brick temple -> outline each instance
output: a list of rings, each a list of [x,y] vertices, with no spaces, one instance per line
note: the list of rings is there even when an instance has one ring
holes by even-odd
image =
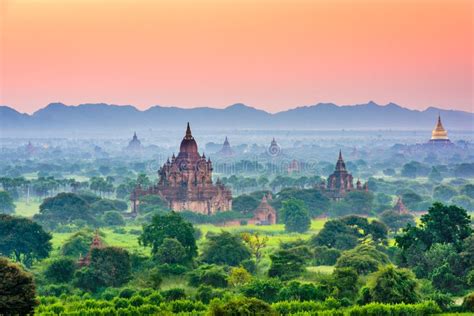
[[[214,184],[212,178],[213,169],[211,160],[199,154],[197,143],[192,135],[191,129],[188,123],[186,132],[180,146],[180,150],[177,156],[173,155],[158,171],[159,180],[157,184],[149,188],[144,188],[138,187],[131,193],[132,210],[132,214],[138,214],[139,208],[139,200],[141,196],[150,195],[157,195],[167,202],[170,209],[177,211],[190,211],[208,215],[230,210],[232,206],[232,192],[218,180]]]

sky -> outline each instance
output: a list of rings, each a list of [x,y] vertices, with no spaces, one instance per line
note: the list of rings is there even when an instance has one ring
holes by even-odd
[[[30,113],[52,102],[62,102],[66,104],[95,103],[131,104],[143,109],[155,105],[189,107],[208,106],[221,108],[239,102],[272,112],[320,102],[332,102],[338,104],[361,104],[372,100],[380,104],[392,102],[413,109],[424,109],[429,106],[474,112],[474,51],[473,0],[180,0],[0,0],[0,104],[13,107],[19,111]]]

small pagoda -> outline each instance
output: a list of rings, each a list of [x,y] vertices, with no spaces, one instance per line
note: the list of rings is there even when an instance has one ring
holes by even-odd
[[[401,197],[398,197],[397,201],[393,209],[395,211],[399,214],[408,214],[409,212],[409,211],[404,204]]]
[[[439,115],[438,114],[438,119],[435,127],[432,132],[432,136],[430,140],[429,141],[430,144],[437,145],[450,145],[452,144],[448,136],[447,132],[444,128],[441,120],[441,116]]]
[[[99,249],[104,248],[104,245],[101,239],[98,231],[96,230],[89,250],[86,256],[84,257],[83,258],[81,253],[79,260],[78,258],[78,265],[81,267],[88,266],[90,265],[91,255],[93,249]]]
[[[226,135],[225,140],[221,149],[218,153],[219,155],[227,157],[230,157],[234,155],[234,152],[228,140],[227,136]]]
[[[132,151],[138,151],[142,148],[141,143],[137,136],[136,132],[135,131],[133,137],[130,141],[127,147],[127,150]]]
[[[270,193],[268,195],[264,195],[258,207],[255,209],[253,218],[249,222],[254,223],[260,225],[271,225],[276,224],[276,212],[274,208],[270,205],[268,201],[272,199],[272,197]]]

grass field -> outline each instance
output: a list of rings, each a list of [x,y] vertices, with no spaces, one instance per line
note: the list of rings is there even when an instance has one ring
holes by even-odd
[[[16,209],[15,210],[15,214],[21,216],[27,217],[31,217],[39,212],[39,206],[41,202],[33,200],[30,200],[28,204],[26,201],[19,201],[15,202]]]

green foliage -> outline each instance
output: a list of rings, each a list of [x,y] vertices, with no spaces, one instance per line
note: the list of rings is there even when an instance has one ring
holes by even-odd
[[[189,280],[189,284],[192,286],[197,287],[202,284],[204,285],[208,285],[213,287],[217,287],[224,288],[228,286],[228,279],[227,281],[228,276],[222,267],[214,265],[201,265],[196,269],[192,271],[188,274]]]
[[[367,215],[371,214],[374,200],[374,196],[372,192],[360,191],[352,191],[347,193],[343,200],[343,201],[347,207],[339,210],[338,215],[359,214]]]
[[[379,251],[373,246],[363,244],[365,245],[360,245],[353,249],[343,252],[337,261],[336,266],[338,268],[348,267],[353,268],[360,274],[368,274],[372,272],[377,271],[380,265],[384,265],[390,262],[387,255]]]
[[[252,276],[251,275],[246,269],[241,266],[242,267],[235,267],[231,268],[230,273],[228,279],[229,284],[232,286],[240,286],[247,283],[251,280]]]
[[[20,315],[33,314],[34,308],[38,303],[35,298],[35,287],[32,275],[26,272],[18,265],[10,262],[5,258],[0,257],[0,314],[11,315],[19,314]]]
[[[186,250],[183,246],[177,239],[173,238],[165,238],[162,244],[158,248],[155,254],[155,259],[161,264],[185,264],[187,259]]]
[[[320,285],[316,285],[309,283],[302,283],[295,281],[291,281],[279,290],[278,299],[280,301],[322,301],[326,299],[328,295],[328,290]]]
[[[146,195],[141,197],[140,198],[140,213],[145,214],[158,211],[163,211],[168,209],[168,206],[166,202],[160,197],[156,195]]]
[[[341,256],[341,251],[337,249],[333,248],[329,248],[325,246],[318,246],[313,248],[314,256],[314,264],[318,266],[321,265],[327,265],[331,266],[336,264],[337,259]]]
[[[279,292],[282,286],[282,282],[278,279],[273,278],[267,279],[259,279],[255,278],[241,288],[241,293],[248,297],[254,297],[270,303],[277,301]]]
[[[15,212],[15,205],[13,199],[8,192],[4,191],[0,191],[0,215],[1,213],[6,214],[11,214]]]
[[[211,264],[223,264],[233,266],[239,265],[244,260],[251,258],[251,253],[248,247],[244,243],[241,236],[232,234],[226,231],[223,231],[219,234],[207,234],[206,238],[207,240],[204,246],[201,258],[203,262]]]
[[[463,301],[462,306],[464,310],[470,312],[474,312],[474,292],[471,293],[464,297]]]
[[[305,270],[306,260],[311,256],[310,251],[307,247],[301,246],[287,249],[281,249],[277,250],[274,254],[270,255],[271,265],[267,275],[270,277],[277,277],[283,280],[289,280],[297,277],[301,275]]]
[[[172,301],[184,299],[186,298],[186,294],[184,289],[180,288],[174,288],[161,292],[162,296],[165,300],[169,302]]]
[[[232,209],[235,211],[242,213],[246,213],[251,212],[257,208],[259,204],[260,201],[256,198],[252,196],[244,194],[233,198],[232,203]]]
[[[453,197],[457,195],[458,193],[455,188],[452,187],[447,185],[439,185],[434,188],[433,192],[433,196],[434,200],[442,202],[447,202]]]
[[[153,256],[157,253],[159,248],[163,243],[166,238],[174,238],[179,241],[186,251],[186,259],[190,262],[197,254],[197,250],[196,241],[194,235],[195,231],[192,225],[184,220],[177,212],[171,212],[165,215],[157,215],[153,216],[151,223],[143,226],[143,232],[139,239],[140,244],[146,246],[151,246]]]
[[[45,277],[51,281],[59,283],[70,282],[72,279],[76,268],[76,264],[75,260],[68,258],[59,258],[52,261],[48,266],[45,272]]]
[[[382,213],[379,218],[381,222],[383,222],[390,230],[394,232],[398,232],[400,229],[404,228],[409,224],[413,226],[416,224],[413,215],[409,214],[401,214],[396,211],[392,210],[389,210]]]
[[[204,285],[201,285],[197,290],[196,295],[196,299],[208,305],[210,301],[215,298],[222,298],[223,294],[223,291],[219,289],[215,289],[212,287]]]
[[[276,314],[270,305],[256,298],[236,297],[226,302],[222,302],[218,300],[212,301],[209,310],[208,314],[212,316],[216,316],[249,315],[276,315]]]
[[[429,209],[427,214],[421,216],[421,223],[420,227],[409,227],[404,230],[402,235],[396,237],[397,245],[404,250],[406,250],[415,244],[420,243],[428,249],[433,243],[451,243],[459,247],[463,240],[472,234],[472,229],[470,226],[470,217],[465,210],[454,205],[447,206],[440,203],[434,203],[432,207]]]
[[[290,199],[296,199],[302,201],[307,208],[310,216],[315,217],[327,212],[330,206],[330,202],[329,198],[324,195],[320,190],[314,189],[305,189],[285,188],[278,192],[276,197],[272,203],[276,209],[281,210],[283,206],[283,202]]]
[[[311,225],[311,219],[308,211],[303,201],[292,198],[282,202],[282,207],[281,211],[284,224],[285,224],[285,230],[289,232],[297,232],[302,233],[308,231]]]
[[[34,216],[35,219],[51,228],[53,228],[60,224],[70,224],[77,220],[81,220],[91,224],[96,224],[96,221],[86,200],[74,193],[60,193],[54,197],[46,198],[40,206],[39,213]]]
[[[64,256],[69,256],[73,257],[86,256],[89,250],[93,237],[91,231],[78,231],[69,237],[64,243],[61,248],[61,251]]]
[[[375,302],[395,304],[402,303],[415,303],[419,301],[419,295],[417,291],[418,284],[412,272],[406,269],[397,269],[392,266],[386,266],[377,271],[371,278],[368,284],[368,287],[370,295],[370,300]]]
[[[115,211],[106,211],[102,217],[102,221],[103,221],[105,225],[110,226],[123,226],[125,225],[125,221],[123,217],[119,212]]]
[[[334,270],[333,275],[333,282],[334,288],[333,295],[338,298],[347,298],[352,299],[356,296],[359,289],[358,274],[357,270],[353,268],[349,267],[339,267]]]
[[[4,214],[0,214],[0,255],[7,257],[15,258],[15,260],[24,264],[25,266],[30,267],[35,260],[40,260],[48,257],[52,247],[50,241],[52,237],[49,233],[46,233],[40,225],[26,218],[14,217]]]

